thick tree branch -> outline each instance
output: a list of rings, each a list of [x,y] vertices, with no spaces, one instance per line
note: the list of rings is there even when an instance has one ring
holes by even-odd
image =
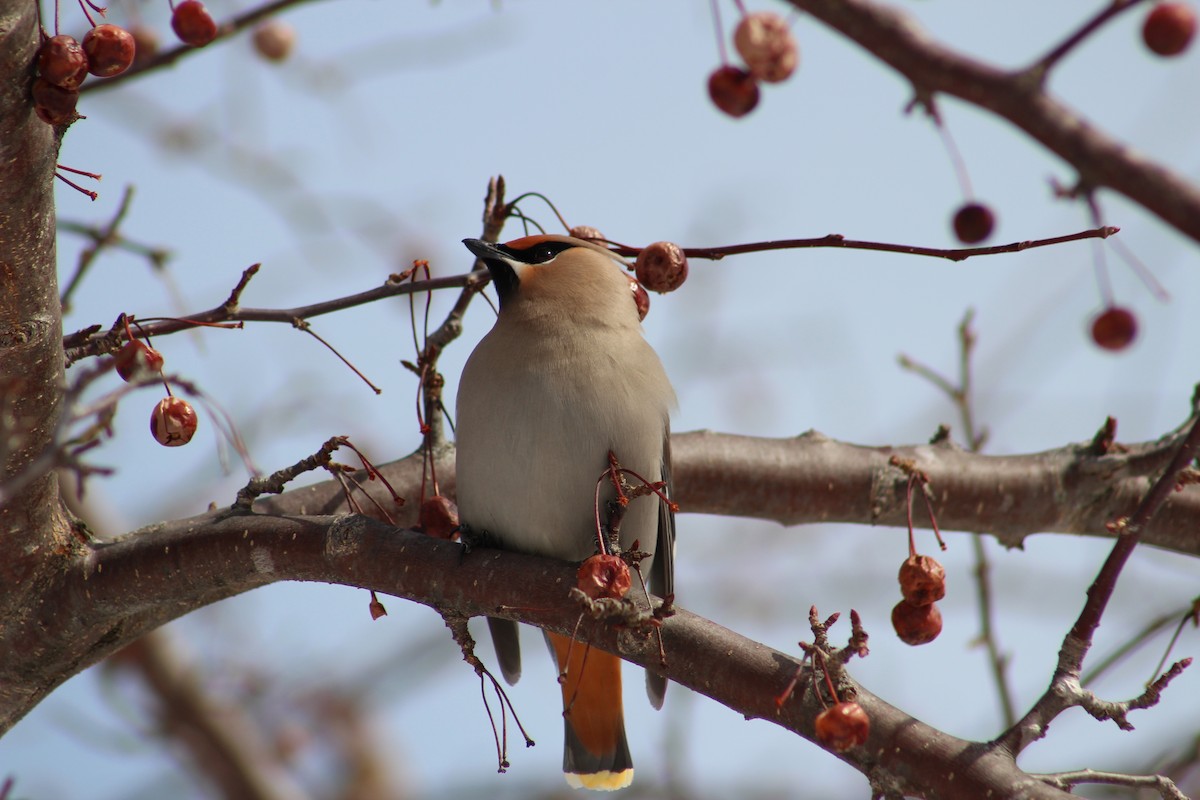
[[[0,622],[0,637],[12,645],[0,653],[0,728],[7,728],[67,677],[106,656],[164,622],[206,604],[277,580],[313,580],[365,587],[461,614],[506,616],[563,633],[573,630],[580,610],[567,601],[567,589],[574,584],[574,566],[557,561],[485,549],[466,554],[459,545],[395,529],[364,517],[293,518],[218,512],[143,529],[115,543],[94,546],[86,555],[62,559],[56,583],[44,589],[56,602],[35,604],[36,613]],[[822,708],[810,695],[796,696],[779,710],[774,701],[799,666],[798,660],[681,610],[661,627],[668,664],[660,666],[657,646],[652,636],[592,622],[581,629],[592,644],[649,667],[748,716],[766,719],[809,739],[814,738],[813,721]],[[930,798],[974,796],[1061,798],[1068,796],[1023,773],[1002,748],[956,739],[926,726],[858,687],[856,699],[872,718],[869,742],[839,756],[865,773],[877,791],[885,795],[917,794]],[[11,689],[17,678],[37,691],[15,694]]]
[[[888,462],[893,454],[913,461],[929,478],[939,524],[946,529],[988,533],[1008,547],[1019,547],[1030,534],[1045,532],[1072,533],[1111,538],[1107,523],[1134,512],[1152,481],[1169,463],[1185,432],[1175,431],[1151,442],[1101,447],[1090,441],[1030,455],[982,456],[965,451],[942,439],[936,444],[870,448],[836,441],[813,431],[787,440],[702,432],[675,434],[672,438],[675,497],[684,512],[768,519],[787,525],[833,522],[905,527],[907,474]],[[1200,555],[1200,485],[1192,485],[1172,494],[1142,535],[1143,543],[1191,555]],[[255,508],[280,514],[328,514],[342,511],[340,485],[325,482],[259,501]],[[380,468],[397,491],[408,498],[418,496],[421,477],[420,453]],[[453,496],[453,448],[438,450],[437,474],[444,477],[442,491]],[[399,524],[415,525],[416,508],[399,509]],[[391,502],[381,492],[380,502]]]
[[[57,291],[53,191],[58,144],[54,129],[34,115],[30,94],[34,54],[38,44],[37,5],[26,0],[0,0],[0,87],[0,484],[23,472],[54,443],[64,370],[61,343],[61,310]],[[56,566],[46,554],[69,545],[68,524],[59,504],[57,477],[50,471],[34,478],[19,497],[0,506],[0,587],[36,585],[51,579]],[[18,594],[0,591],[0,617],[9,617],[20,602]]]
[[[1077,170],[1081,189],[1108,187],[1121,193],[1195,240],[1200,242],[1200,190],[1165,167],[1155,163],[1103,132],[1045,90],[1045,69],[1041,61],[1024,70],[1005,71],[957,52],[932,39],[909,14],[871,0],[788,0],[793,6],[807,12],[863,47],[867,55],[887,64],[911,81],[919,98],[942,92],[959,98],[1003,117]]]

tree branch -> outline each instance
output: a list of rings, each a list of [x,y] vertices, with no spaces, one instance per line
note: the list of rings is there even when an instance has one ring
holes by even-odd
[[[910,15],[870,0],[788,0],[793,6],[807,12],[864,48],[867,55],[887,64],[911,81],[918,96],[939,93],[949,94],[985,109],[1013,124],[1077,170],[1081,189],[1108,187],[1121,193],[1193,239],[1200,242],[1200,189],[1109,136],[1063,103],[1051,97],[1044,89],[1045,66],[1039,61],[1024,70],[1005,71],[952,50],[931,38]]]
[[[42,590],[56,602],[38,604],[28,616],[0,620],[0,636],[11,645],[0,652],[0,729],[6,729],[63,680],[171,618],[220,599],[278,580],[324,581],[369,588],[460,614],[503,616],[567,634],[574,629],[580,611],[565,599],[574,582],[573,564],[482,548],[466,554],[460,545],[396,529],[365,517],[284,517],[216,512],[139,531],[63,563],[55,582]],[[580,632],[595,646],[652,669],[749,717],[765,719],[813,741],[813,723],[823,706],[808,692],[778,708],[774,700],[800,665],[798,660],[680,609],[660,628],[669,663],[661,668],[657,643],[648,633],[585,623]],[[866,774],[878,793],[889,795],[916,794],[929,798],[975,796],[1061,798],[1069,796],[1023,773],[1003,748],[956,739],[923,724],[857,686],[856,699],[871,718],[871,737],[865,745],[837,755]],[[26,692],[12,692],[18,677]]]
[[[672,435],[674,496],[684,512],[765,519],[788,525],[831,521],[905,528],[907,475],[888,461],[894,454],[910,461],[929,477],[935,513],[942,528],[990,534],[1007,547],[1019,547],[1027,536],[1047,531],[1113,538],[1107,522],[1131,514],[1142,500],[1149,481],[1163,471],[1187,432],[1175,431],[1155,441],[1098,449],[1089,441],[1035,454],[988,457],[967,452],[944,440],[932,445],[868,447],[838,442],[813,431],[787,440],[705,432]],[[1142,536],[1142,542],[1189,555],[1200,555],[1200,485],[1190,485],[1171,495]],[[260,500],[255,509],[280,514],[330,514],[342,510],[340,485],[328,481]],[[392,486],[404,497],[418,496],[421,477],[420,453],[380,467]],[[453,496],[454,455],[450,449],[439,452],[437,468],[445,495]],[[410,506],[397,510],[399,524],[414,526],[416,509]],[[390,497],[371,484],[381,503],[390,503]]]

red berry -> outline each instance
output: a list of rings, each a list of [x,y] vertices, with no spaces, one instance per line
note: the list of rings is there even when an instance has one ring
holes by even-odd
[[[439,495],[435,495],[425,500],[420,506],[418,520],[418,529],[430,537],[452,540],[459,529],[459,517],[456,505],[446,497]]]
[[[675,243],[660,241],[647,246],[638,254],[635,264],[635,271],[639,282],[649,290],[661,293],[673,291],[685,282],[688,272],[687,259],[682,249]]]
[[[893,609],[891,616],[893,627],[899,639],[909,645],[916,646],[928,643],[937,638],[942,629],[942,616],[935,603],[917,607],[902,599]]]
[[[155,407],[150,420],[150,428],[153,438],[164,446],[172,447],[185,445],[192,439],[197,429],[198,419],[195,411],[187,401],[173,396],[168,396],[160,401]]]
[[[73,37],[66,35],[58,35],[44,41],[37,53],[37,67],[42,78],[51,84],[66,90],[77,90],[88,74],[88,59],[83,47]]]
[[[840,702],[822,711],[817,717],[814,724],[817,739],[840,753],[857,746],[864,745],[868,738],[870,729],[869,717],[857,702]]]
[[[79,95],[79,91],[64,89],[49,82],[44,78],[38,78],[32,83],[32,95],[35,111],[39,118],[49,124],[57,126],[72,123],[76,118],[76,105]]]
[[[138,340],[134,340],[126,343],[120,350],[115,358],[115,368],[120,377],[127,382],[140,377],[145,372],[156,373],[161,371],[164,361],[162,355],[155,349]]]
[[[202,47],[212,42],[217,37],[217,25],[210,13],[200,0],[186,0],[176,6],[172,15],[171,25],[179,39],[183,42],[194,47]]]
[[[253,46],[258,54],[269,61],[280,62],[286,59],[294,47],[296,39],[296,32],[291,26],[278,20],[268,20],[255,28],[252,37]]]
[[[628,566],[619,556],[603,554],[591,556],[581,564],[577,572],[577,588],[592,599],[608,598],[613,599],[624,597],[631,587],[631,578]]]
[[[1161,56],[1168,57],[1178,55],[1187,49],[1196,31],[1196,15],[1191,6],[1183,2],[1161,2],[1154,7],[1145,19],[1142,32],[1144,42],[1151,51]]]
[[[937,560],[925,555],[917,555],[907,558],[900,568],[898,578],[905,601],[914,606],[927,606],[945,597],[945,570]]]
[[[1091,333],[1093,341],[1102,348],[1113,351],[1123,350],[1133,342],[1137,333],[1137,319],[1131,311],[1121,307],[1113,306],[1105,309],[1092,320]]]
[[[735,118],[739,118],[749,113],[757,106],[759,99],[759,90],[756,80],[746,71],[732,65],[725,65],[714,71],[708,79],[708,89],[711,99],[718,109]]]
[[[133,35],[121,27],[111,24],[103,24],[92,29],[85,35],[82,45],[88,59],[89,69],[91,73],[100,77],[109,77],[122,73],[132,65],[136,51],[136,43]]]
[[[994,216],[987,206],[977,203],[968,203],[961,207],[955,214],[953,220],[953,228],[958,239],[965,244],[976,244],[986,239],[991,235],[994,225]]]
[[[631,292],[632,292],[640,320],[644,320],[648,313],[650,306],[650,298],[644,287],[633,276],[629,277]]]
[[[786,21],[778,14],[771,12],[755,12],[744,17],[735,30],[734,39],[735,46],[754,78],[771,83],[779,82],[788,78],[796,69],[799,59],[797,43]]]

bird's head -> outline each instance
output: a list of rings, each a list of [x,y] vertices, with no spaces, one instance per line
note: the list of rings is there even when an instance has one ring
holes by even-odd
[[[623,259],[600,244],[561,235],[533,235],[498,244],[472,239],[463,240],[466,247],[484,263],[491,275],[499,297],[502,313],[556,313],[574,316],[602,316],[613,319],[638,321],[638,309],[633,295],[635,290]]]

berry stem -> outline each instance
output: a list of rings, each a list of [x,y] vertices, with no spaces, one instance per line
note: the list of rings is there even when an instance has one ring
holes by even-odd
[[[969,202],[975,199],[967,168],[954,139],[947,126],[931,104],[929,105],[931,115],[953,166],[965,200]]]
[[[96,192],[85,189],[64,176],[60,173],[56,171],[54,176],[81,193],[89,197],[93,202],[98,199],[98,193]]]
[[[724,37],[723,27],[718,0],[710,0],[710,7],[716,35],[719,55],[721,64],[726,66],[729,62],[728,55]]]

